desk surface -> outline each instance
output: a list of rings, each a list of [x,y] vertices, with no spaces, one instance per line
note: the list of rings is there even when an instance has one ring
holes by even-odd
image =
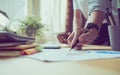
[[[18,58],[1,59],[0,60],[0,75],[120,75],[120,58],[110,59],[93,60],[84,61],[70,62],[41,62],[33,59],[20,57],[16,57]]]

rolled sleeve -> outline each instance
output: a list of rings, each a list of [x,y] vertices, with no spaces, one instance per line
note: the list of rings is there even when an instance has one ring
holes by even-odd
[[[111,1],[109,0],[90,0],[88,1],[89,7],[88,5],[89,9],[89,15],[96,10],[100,10],[101,11],[106,12],[107,7],[108,8],[111,9],[112,5],[111,7]]]

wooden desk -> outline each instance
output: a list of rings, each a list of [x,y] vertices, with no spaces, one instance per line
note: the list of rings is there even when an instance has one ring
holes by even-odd
[[[69,62],[42,62],[28,58],[17,57],[17,58],[4,59],[0,59],[0,75],[120,75],[120,58],[110,59],[94,60],[85,61]]]

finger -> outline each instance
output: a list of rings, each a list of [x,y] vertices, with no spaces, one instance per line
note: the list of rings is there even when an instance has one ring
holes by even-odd
[[[74,35],[73,31],[69,36],[67,40],[67,43],[70,45]]]
[[[70,32],[66,34],[68,35],[68,36],[72,33]]]
[[[71,47],[76,44],[76,43],[78,40],[80,33],[75,33],[75,34],[72,41],[70,45]]]
[[[67,44],[67,39],[61,36],[60,39],[61,43],[66,44]]]
[[[60,43],[64,43],[64,41],[63,36],[62,38],[59,34],[57,37]]]
[[[67,44],[67,39],[63,39],[63,43],[66,44]]]
[[[59,41],[60,43],[61,41],[61,39],[59,34],[58,33],[57,38]]]

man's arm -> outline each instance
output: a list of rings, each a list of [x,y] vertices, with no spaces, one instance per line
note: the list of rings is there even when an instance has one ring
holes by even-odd
[[[72,34],[68,37],[67,43],[72,47],[76,42],[78,39],[78,38],[82,32],[85,25],[86,20],[84,16],[83,15],[83,14],[80,9],[79,5],[78,1],[79,2],[78,0],[73,0],[74,12],[73,26],[74,27],[73,30]],[[78,48],[81,49],[81,48],[82,47],[75,46],[77,50]]]
[[[65,31],[67,33],[72,32],[73,28],[73,15],[74,17],[73,11],[74,13],[73,8],[73,0],[67,0],[67,9],[66,18]]]
[[[89,9],[89,16],[88,20],[86,24],[86,26],[88,22],[89,24],[91,22],[97,24],[100,28],[101,26],[101,25],[105,17],[105,14],[108,7],[111,11],[112,4],[111,6],[111,0],[88,0],[89,6],[88,5]]]
[[[83,16],[82,11],[81,13],[80,9],[75,9],[74,12],[74,18],[73,23],[74,29],[72,33],[68,38],[67,42],[71,47],[77,42],[78,38],[82,32],[84,27],[85,22],[85,18]],[[81,46],[82,45],[77,44],[74,48],[75,49],[81,49],[80,45]]]
[[[97,25],[100,30],[101,24],[102,26],[103,21],[105,18],[105,13],[102,11],[97,10],[93,12],[92,12],[90,16],[89,16],[85,26],[85,29],[89,23],[93,23]]]
[[[107,8],[111,9],[111,1],[109,0],[89,0],[89,17],[85,26],[85,28],[89,28],[88,32],[86,33],[82,33],[79,38],[79,40],[81,43],[82,44],[88,44],[94,41],[98,35],[100,29],[104,19],[105,19],[105,15]]]

